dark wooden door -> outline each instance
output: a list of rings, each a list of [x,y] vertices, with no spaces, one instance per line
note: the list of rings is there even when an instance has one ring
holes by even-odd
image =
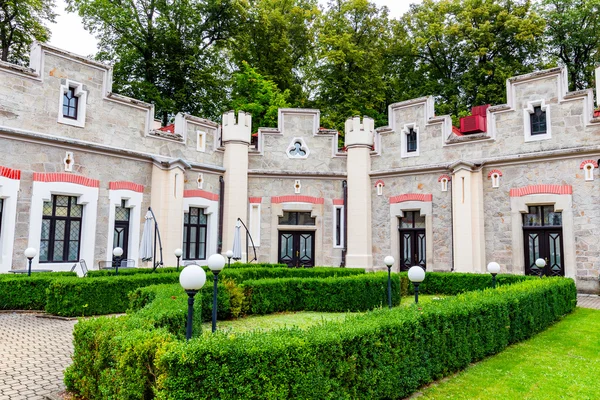
[[[278,262],[287,264],[290,267],[314,267],[314,231],[306,232],[302,231],[298,232],[288,231],[279,231],[279,255]]]
[[[115,257],[113,255],[113,261],[118,261],[127,259],[128,253],[129,224],[129,221],[115,221],[114,233],[113,244],[113,248],[120,247],[123,251],[123,253],[119,260],[114,260]]]
[[[523,216],[524,249],[525,265],[525,273],[529,275],[564,276],[564,257],[562,231],[562,214],[559,212],[555,212],[553,206],[529,206],[529,212]],[[541,271],[534,262],[540,258],[546,260],[546,265]]]
[[[400,271],[407,271],[410,267],[418,265],[426,270],[426,245],[425,222],[425,217],[420,215],[419,211],[405,211],[403,216],[399,221],[400,253]]]

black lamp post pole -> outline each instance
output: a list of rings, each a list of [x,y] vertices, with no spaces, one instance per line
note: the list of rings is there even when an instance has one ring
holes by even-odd
[[[176,256],[177,260],[177,271],[179,271],[180,263],[180,256]]]
[[[415,303],[418,303],[418,288],[420,283],[414,282],[413,283],[415,290]]]
[[[228,257],[228,269],[230,267],[230,263],[231,257]]]
[[[194,297],[198,291],[194,290],[185,290],[188,295],[188,313],[187,317],[186,336],[186,340],[187,340],[191,339],[192,335],[193,310],[194,301]]]
[[[391,266],[392,265],[388,266],[388,305],[390,309],[392,308],[392,304],[391,285]]]
[[[220,271],[213,271],[214,277],[213,301],[212,318],[212,332],[216,332],[217,312],[217,291],[218,275]]]
[[[495,290],[496,286],[496,273],[492,273],[491,276],[492,274],[493,282],[493,287]]]
[[[32,275],[31,274],[32,260],[34,258],[28,258],[28,276]]]

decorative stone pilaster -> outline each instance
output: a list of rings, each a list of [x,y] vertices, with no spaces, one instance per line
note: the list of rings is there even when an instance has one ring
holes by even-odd
[[[371,162],[370,153],[372,149],[374,133],[374,120],[365,116],[361,124],[360,116],[346,120],[345,129],[345,145],[347,149],[348,198],[347,211],[348,219],[347,223],[348,235],[346,262],[347,267],[368,268],[373,267],[372,247],[371,204],[371,182],[369,174],[371,169]]]
[[[453,185],[452,195],[453,229],[453,244],[454,272],[473,272],[482,273],[486,271],[485,256],[483,199],[483,186],[482,169],[472,164],[460,161],[451,166],[453,173],[452,179]]]
[[[237,118],[232,110],[222,116],[222,137],[225,149],[223,165],[226,170],[224,177],[225,182],[223,220],[223,235],[222,252],[233,249],[233,240],[237,218],[241,218],[247,225],[248,195],[248,148],[250,144],[252,120],[251,114],[240,111]],[[246,235],[242,234],[242,249],[244,254],[246,248],[245,241]]]

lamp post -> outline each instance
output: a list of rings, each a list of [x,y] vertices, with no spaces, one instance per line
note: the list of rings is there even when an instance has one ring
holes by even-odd
[[[230,261],[233,256],[233,252],[232,250],[228,250],[226,253],[226,255],[228,259],[228,267],[230,267]]]
[[[419,285],[425,278],[425,272],[423,268],[419,266],[412,266],[408,271],[408,277],[411,282],[412,282],[415,289],[415,303],[418,303],[418,289]]]
[[[393,256],[386,256],[384,259],[384,263],[385,263],[388,269],[388,305],[390,309],[392,308],[392,304],[391,285],[391,268],[395,261]]]
[[[186,339],[189,340],[192,336],[193,307],[194,303],[194,297],[198,291],[203,287],[206,281],[206,273],[199,265],[190,265],[185,267],[180,274],[179,279],[180,284],[188,295],[188,311],[186,331]]]
[[[178,248],[174,251],[174,255],[176,256],[177,260],[177,271],[179,271],[180,263],[180,259],[183,253],[182,249]]]
[[[121,257],[123,253],[123,249],[119,247],[117,247],[113,249],[113,263],[115,263],[115,275],[118,275],[118,270],[120,263],[121,259],[119,258]],[[116,263],[115,261],[116,259]]]
[[[31,274],[32,261],[33,259],[37,254],[37,250],[34,248],[30,248],[32,247],[28,248],[24,251],[24,254],[28,260],[28,276],[32,275]]]
[[[536,265],[539,269],[540,270],[539,277],[542,278],[544,269],[547,264],[545,260],[541,258],[537,258],[535,262]]]
[[[217,291],[218,275],[225,266],[225,260],[223,256],[219,254],[212,254],[207,261],[209,269],[213,272],[214,280],[213,298],[212,321],[212,332],[216,332],[217,310]]]
[[[493,288],[496,288],[496,276],[500,271],[500,265],[496,262],[490,262],[489,264],[488,262],[487,268],[488,272],[492,275],[493,281]]]

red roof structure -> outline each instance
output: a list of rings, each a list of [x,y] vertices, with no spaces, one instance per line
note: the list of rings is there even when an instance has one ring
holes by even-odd
[[[158,129],[160,131],[172,133],[174,133],[175,127],[175,125],[174,124],[170,124],[165,126],[164,126]]]

